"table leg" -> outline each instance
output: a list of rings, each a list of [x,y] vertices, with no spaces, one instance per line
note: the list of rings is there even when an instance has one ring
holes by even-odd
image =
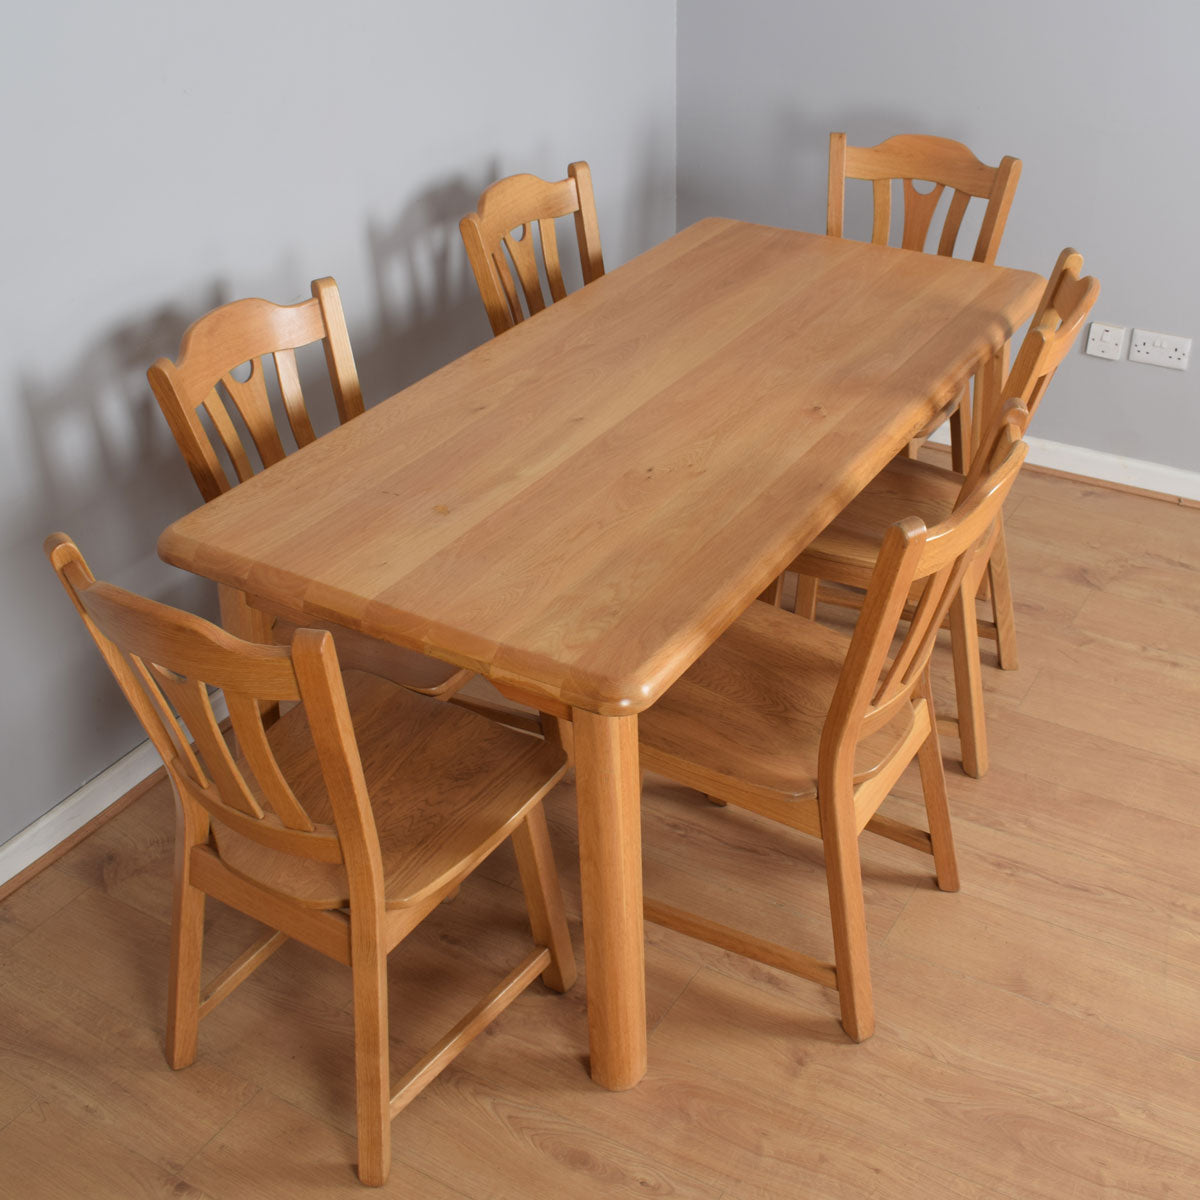
[[[272,642],[271,631],[273,618],[268,614],[249,605],[245,593],[238,589],[218,584],[218,595],[221,624],[226,631],[244,640],[268,644]],[[264,724],[271,725],[278,719],[280,712],[278,703],[259,700],[259,706]]]
[[[245,592],[225,585],[218,585],[218,594],[221,624],[226,631],[245,640],[266,643],[271,643],[270,631],[272,618],[268,614],[248,605]]]
[[[1007,374],[1010,344],[1006,341],[999,351],[981,367],[976,376],[976,385],[972,417],[971,443],[973,452],[979,448],[981,442],[993,419],[999,413],[1004,381]]]
[[[573,713],[591,1074],[596,1083],[613,1091],[634,1087],[644,1075],[647,1064],[640,812],[640,783],[636,716],[605,717],[577,709]]]

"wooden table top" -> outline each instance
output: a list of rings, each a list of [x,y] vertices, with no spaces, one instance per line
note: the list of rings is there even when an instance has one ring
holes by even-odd
[[[602,714],[631,714],[649,706],[796,554],[942,405],[980,362],[1000,349],[1036,304],[1043,282],[1036,274],[720,219],[698,223],[170,525],[158,543],[165,561],[255,595],[478,670],[496,681]]]

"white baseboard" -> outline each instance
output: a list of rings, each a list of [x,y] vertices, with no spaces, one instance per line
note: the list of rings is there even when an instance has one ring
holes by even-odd
[[[1025,439],[1029,446],[1028,463],[1109,482],[1162,493],[1171,496],[1200,501],[1200,471],[1189,471],[1167,465],[1129,458],[1083,447],[1079,447],[1030,436]],[[946,444],[950,439],[944,425],[930,440]]]
[[[0,845],[0,886],[13,878],[116,802],[160,767],[162,761],[150,740],[145,740],[13,837]],[[228,713],[223,696],[218,693],[212,697],[212,707],[218,721],[224,720]]]
[[[161,766],[161,759],[149,740],[143,742],[21,831],[0,846],[0,884],[7,882],[89,822]]]

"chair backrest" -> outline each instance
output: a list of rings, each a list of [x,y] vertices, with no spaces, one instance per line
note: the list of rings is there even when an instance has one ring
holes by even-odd
[[[552,302],[566,296],[554,225],[555,219],[573,214],[584,285],[605,274],[590,173],[587,162],[570,163],[565,180],[550,182],[529,174],[512,175],[491,185],[481,194],[476,211],[461,218],[460,229],[469,259],[494,335],[500,334],[530,316],[547,307],[535,242],[540,240],[544,273]]]
[[[1026,415],[1019,403],[1011,405],[1004,427],[1003,445],[996,467],[980,479],[947,519],[929,530],[919,518],[909,517],[890,527],[885,535],[822,734],[820,753],[824,764],[852,766],[857,743],[898,717],[922,680],[943,620],[976,555],[987,550],[1003,501],[1012,487],[1028,447],[1019,437]],[[914,587],[918,596],[898,649],[888,658]]]
[[[1021,160],[1006,155],[996,168],[985,165],[962,143],[944,138],[921,135],[896,135],[872,147],[847,146],[845,133],[830,134],[827,221],[827,234],[843,237],[845,179],[870,180],[873,184],[873,220],[871,242],[886,245],[890,236],[893,182],[901,182],[903,201],[902,248],[924,251],[931,224],[945,189],[952,191],[936,252],[951,257],[971,198],[987,200],[972,258],[977,262],[994,263],[1020,174]],[[914,181],[932,185],[928,191],[918,191]]]
[[[1002,394],[1004,399],[1015,398],[1023,402],[1032,418],[1055,372],[1069,351],[1092,309],[1100,291],[1099,281],[1093,276],[1080,277],[1084,259],[1079,252],[1069,247],[1060,252],[1041,300],[1007,378]]]
[[[56,572],[165,765],[186,813],[201,813],[254,842],[312,864],[347,864],[354,871],[380,862],[379,845],[332,637],[327,631],[299,630],[290,648],[243,642],[203,619],[96,580],[76,545],[63,533],[49,536],[44,547]],[[320,778],[287,778],[268,741],[259,702],[288,702],[301,700],[320,768]],[[223,737],[209,694],[210,685],[221,688],[241,754],[236,760]],[[314,820],[302,797],[327,797],[334,820]]]
[[[201,413],[206,417],[230,461],[239,483],[256,472],[249,453],[251,445],[264,469],[287,454],[271,402],[264,362],[271,355],[283,411],[297,448],[316,439],[302,390],[294,350],[321,340],[340,423],[362,413],[363,402],[338,290],[331,277],[312,282],[312,298],[293,305],[278,305],[262,299],[245,299],[223,305],[195,321],[183,335],[178,361],[160,358],[148,370],[148,380],[206,502],[234,486],[220,461]],[[247,379],[236,379],[234,371],[243,366],[250,367]]]
[[[1016,435],[1022,438],[1052,378],[1077,338],[1099,295],[1100,285],[1094,276],[1080,277],[1084,259],[1079,252],[1069,247],[1061,252],[1002,389],[1002,403],[989,426],[981,435],[979,451],[974,456],[959,497],[961,503],[983,476],[994,470],[1004,452],[1006,432],[1016,405],[1023,415]]]

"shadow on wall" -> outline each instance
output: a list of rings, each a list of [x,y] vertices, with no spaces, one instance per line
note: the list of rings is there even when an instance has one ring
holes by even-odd
[[[39,527],[28,532],[39,541],[51,530],[42,527],[46,519],[84,539],[86,529],[90,548],[105,572],[124,571],[151,552],[163,524],[195,504],[194,485],[148,386],[145,371],[150,362],[168,347],[173,354],[194,313],[175,303],[142,318],[123,322],[85,348],[71,368],[54,377],[24,376],[17,386],[26,418],[28,451],[35,470],[37,492],[29,503]],[[220,283],[208,287],[200,310],[225,302]]]
[[[368,254],[375,287],[376,325],[373,339],[366,341],[359,330],[351,331],[366,403],[370,405],[434,371],[490,338],[490,328],[457,226],[461,218],[475,209],[482,191],[506,173],[493,158],[473,177],[460,176],[429,186],[409,202],[392,222],[371,221],[367,229]],[[629,254],[644,250],[671,233],[673,165],[654,143],[646,146],[623,223],[616,222],[614,213],[605,214],[605,179],[595,179],[601,238],[610,270],[624,255],[613,255],[614,242],[605,242],[606,230],[624,229]],[[582,286],[574,223],[569,216],[557,222],[561,263],[568,292]],[[565,162],[546,178],[563,178],[567,166]],[[520,172],[532,164],[521,163],[513,169]]]
[[[200,315],[235,298],[226,282],[214,278],[188,290],[188,299],[172,301],[144,315],[122,319],[58,369],[23,371],[15,381],[16,411],[25,428],[13,431],[15,444],[30,466],[31,483],[17,513],[10,513],[2,538],[21,567],[6,574],[0,608],[28,634],[19,673],[30,676],[44,669],[40,695],[5,704],[4,758],[38,742],[38,730],[54,725],[68,747],[53,768],[34,771],[17,807],[0,813],[0,843],[144,738],[41,555],[41,542],[58,528],[74,536],[100,576],[211,618],[217,612],[213,585],[163,565],[155,554],[156,539],[167,524],[200,503],[195,485],[146,381],[146,368],[160,355],[176,358],[184,331]],[[460,178],[425,189],[391,224],[368,226],[367,240],[375,286],[374,323],[349,329],[368,402],[376,402],[488,338],[488,327],[456,226],[497,172],[490,163],[475,181]],[[281,303],[308,293],[308,279],[296,278],[288,271]],[[317,410],[313,422],[326,430],[333,424],[332,414]],[[338,263],[323,264],[336,278]]]
[[[474,179],[459,176],[423,189],[391,222],[368,222],[367,247],[375,291],[376,324],[370,341],[351,329],[365,399],[368,406],[427,375],[488,339],[490,330],[458,229],[459,219],[475,209],[481,192],[500,175],[494,159]]]
[[[68,364],[54,363],[45,371],[22,371],[15,380],[13,444],[29,468],[19,505],[7,513],[3,535],[7,560],[15,567],[4,575],[0,609],[22,636],[11,648],[10,668],[23,684],[8,691],[1,734],[0,759],[10,764],[12,789],[0,814],[0,842],[8,838],[144,738],[40,551],[45,536],[61,528],[76,538],[102,576],[195,610],[215,612],[211,586],[161,566],[153,551],[162,526],[195,504],[194,486],[145,380],[145,366],[167,345],[176,345],[192,314],[181,305],[167,305],[146,315],[122,321],[89,343]],[[215,304],[223,298],[215,286],[205,298]],[[54,730],[55,750],[50,755],[47,730]]]
[[[73,535],[101,577],[210,617],[217,613],[213,585],[163,565],[154,554],[157,538],[167,524],[200,503],[196,487],[148,386],[145,370],[160,355],[176,358],[185,328],[204,313],[235,298],[226,282],[214,278],[148,314],[122,319],[58,371],[22,373],[15,387],[26,429],[14,439],[32,465],[33,484],[21,507],[26,515],[10,522],[4,537],[21,569],[7,574],[0,608],[28,634],[18,670],[32,676],[41,665],[45,679],[3,725],[4,753],[43,745],[42,729],[56,726],[66,749],[51,765],[29,766],[29,781],[18,780],[26,809],[0,812],[0,841],[11,836],[143,738],[40,553],[43,538],[57,528]],[[369,222],[365,231],[375,310],[369,323],[352,323],[349,330],[367,404],[373,404],[489,339],[490,330],[458,231],[459,218],[476,207],[480,193],[501,174],[494,159],[473,175],[456,176],[426,187],[391,220]],[[628,227],[634,253],[670,231],[669,211],[658,229],[650,204],[672,196],[662,184],[662,163],[650,147],[633,201],[640,209]],[[281,302],[307,295],[309,279],[297,277],[294,266],[280,276]],[[318,430],[332,426],[332,413],[313,412]],[[338,262],[320,265],[337,278]],[[343,296],[353,314],[356,297]]]
[[[225,281],[211,280],[196,289],[194,303],[172,302],[146,316],[124,321],[88,345],[69,368],[55,375],[22,374],[16,385],[26,423],[25,449],[34,468],[35,494],[28,498],[29,528],[11,532],[38,545],[52,527],[72,532],[103,575],[146,575],[136,564],[154,559],[154,545],[164,525],[200,503],[194,483],[146,381],[146,369],[159,356],[177,357],[184,331],[197,317],[236,298]],[[494,169],[487,169],[478,185],[460,179],[426,189],[390,226],[367,225],[367,241],[375,287],[375,313],[372,327],[350,327],[351,342],[369,404],[408,385],[485,340],[489,330],[457,228],[458,219],[472,208]],[[332,407],[319,350],[306,360],[302,350],[300,363],[321,364],[305,384],[306,398],[315,402],[314,423],[320,431],[333,425]],[[298,298],[308,294],[308,279],[288,279],[286,288]],[[160,585],[149,589],[160,598],[169,598]],[[293,297],[271,296],[282,304]]]

